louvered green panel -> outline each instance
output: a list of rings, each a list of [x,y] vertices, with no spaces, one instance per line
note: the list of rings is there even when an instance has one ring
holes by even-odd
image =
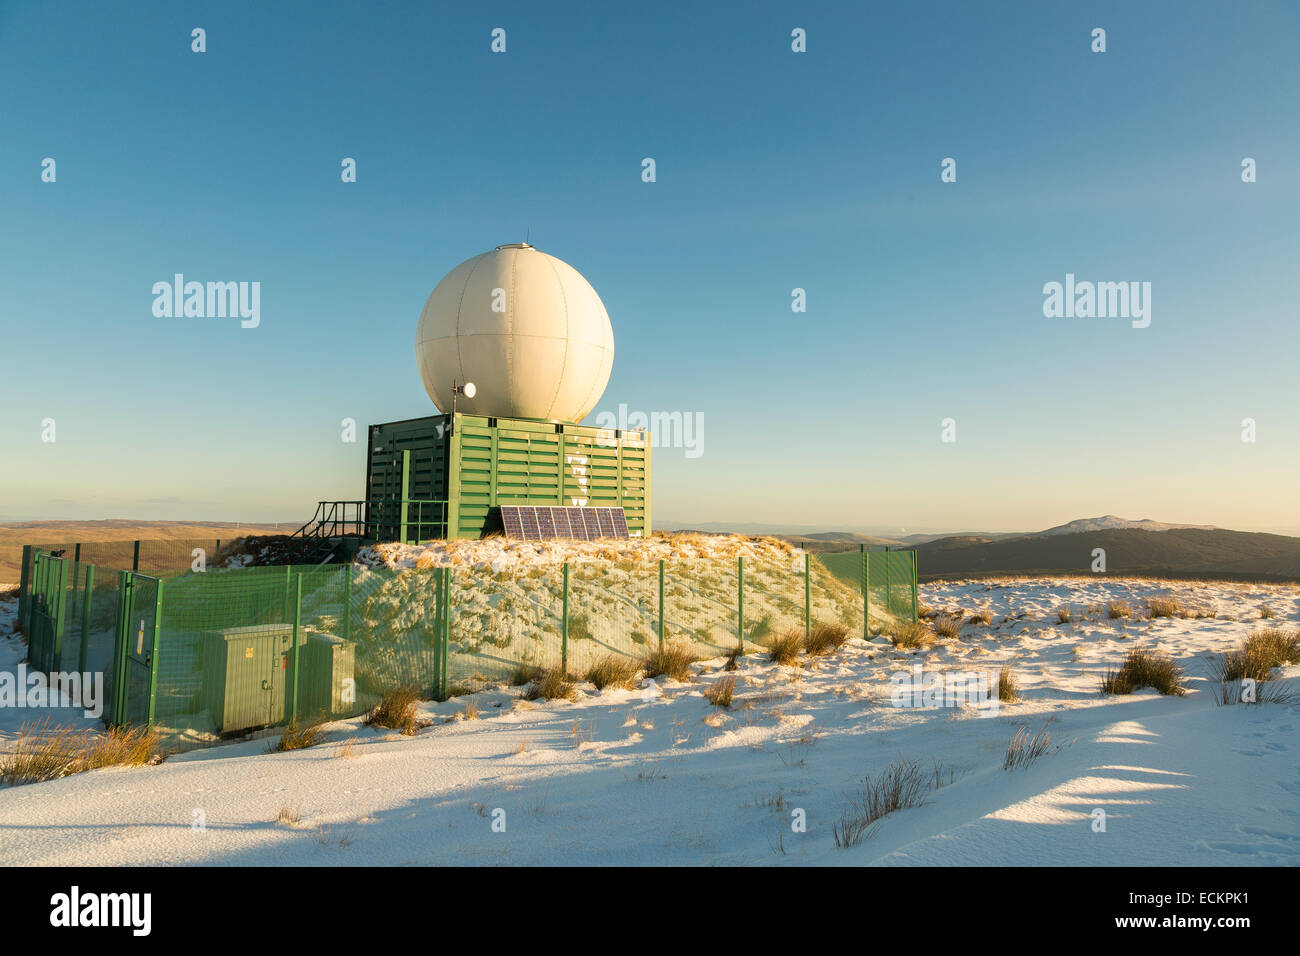
[[[448,500],[448,520],[454,538],[478,537],[497,528],[500,505],[590,505],[624,507],[631,534],[644,535],[650,528],[650,450],[646,432],[624,432],[570,424],[457,415],[455,428],[447,435],[447,417],[437,416],[371,426],[366,499],[401,500],[401,452],[410,451],[409,500]]]

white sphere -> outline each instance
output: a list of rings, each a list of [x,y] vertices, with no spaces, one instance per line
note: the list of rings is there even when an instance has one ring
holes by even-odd
[[[579,422],[593,409],[603,394],[612,370],[614,344],[611,324],[600,298],[581,274],[564,262],[523,243],[506,244],[461,263],[438,283],[423,307],[416,334],[416,358],[428,396],[443,413],[450,411],[453,383],[475,383],[475,394],[457,396],[456,410],[479,415]]]

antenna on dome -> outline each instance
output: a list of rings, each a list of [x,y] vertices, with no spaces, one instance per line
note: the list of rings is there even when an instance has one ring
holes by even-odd
[[[525,244],[529,244],[531,229],[529,226],[526,231]]]

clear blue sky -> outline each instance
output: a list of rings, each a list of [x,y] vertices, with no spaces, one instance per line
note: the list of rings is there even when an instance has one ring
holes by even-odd
[[[604,298],[618,351],[601,406],[704,414],[704,455],[657,451],[654,506],[658,525],[722,521],[864,527],[1027,529],[1101,513],[1250,528],[1300,528],[1297,304],[1300,300],[1300,8],[1294,3],[547,4],[7,3],[0,4],[0,517],[291,520],[309,514],[316,499],[361,496],[364,447],[339,441],[340,419],[375,422],[432,414],[412,356],[415,323],[427,293],[460,260],[522,236],[580,269]],[[246,330],[230,319],[155,319],[151,286],[179,272],[192,279],[260,281],[262,326]],[[1065,278],[1152,283],[1152,322],[1044,318],[1042,285]],[[340,182],[341,158],[357,159],[358,183]],[[957,158],[958,182],[940,183],[942,158]],[[507,29],[507,53],[489,52],[492,28]],[[808,53],[790,52],[792,28],[807,29]],[[1090,52],[1091,28],[1106,28],[1108,52]],[[191,53],[191,28],[207,29],[207,53]],[[792,288],[807,289],[808,313],[791,313]],[[1240,182],[1245,156],[1258,161],[1258,183]],[[57,183],[40,182],[43,158],[57,160]],[[957,442],[939,441],[943,418],[957,420]],[[658,182],[640,181],[645,156],[657,160]],[[1245,417],[1257,420],[1258,442],[1240,441]],[[57,442],[41,442],[42,419],[55,419]]]

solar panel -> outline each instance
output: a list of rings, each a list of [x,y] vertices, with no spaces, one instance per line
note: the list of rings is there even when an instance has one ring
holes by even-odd
[[[541,540],[557,538],[572,538],[582,540],[593,540],[605,537],[630,537],[624,509],[617,507],[571,506],[501,506],[502,529],[506,536],[526,540]]]
[[[501,507],[502,524],[505,537],[524,538],[520,509],[514,506]]]

